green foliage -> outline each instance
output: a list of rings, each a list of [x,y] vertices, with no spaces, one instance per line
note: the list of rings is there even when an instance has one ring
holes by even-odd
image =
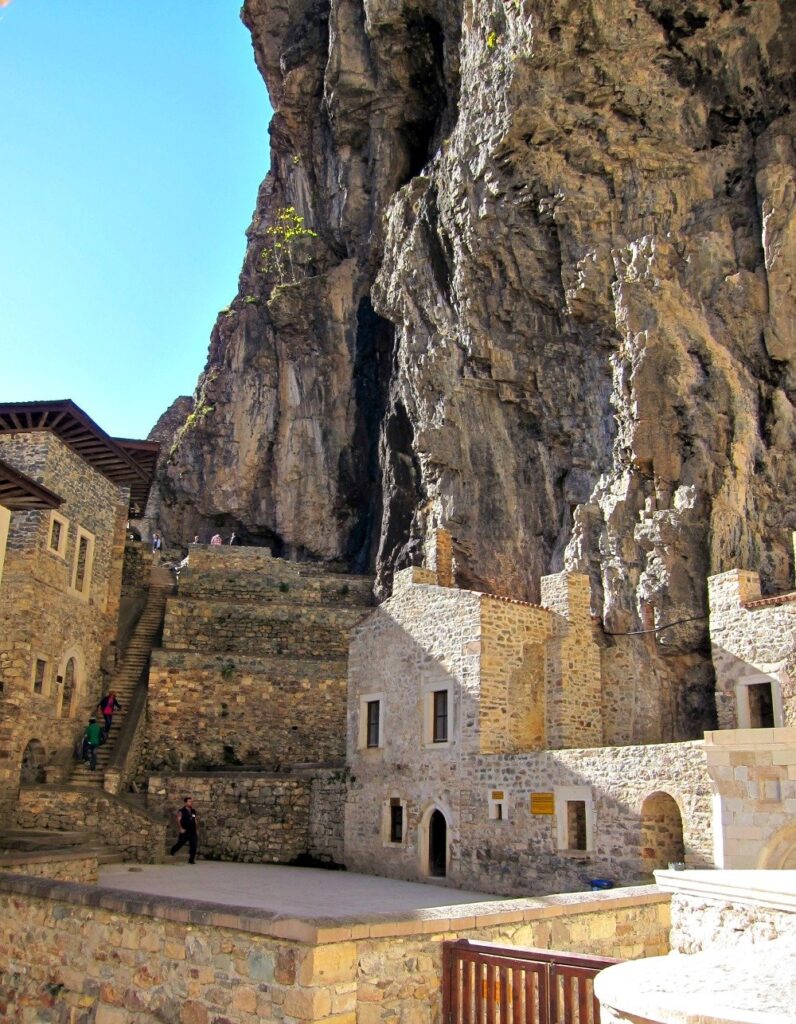
[[[495,49],[497,44],[498,36],[497,32],[495,30],[491,30],[488,35],[486,41],[487,48],[491,51]]]
[[[232,679],[235,673],[235,667],[234,663],[228,661],[223,664],[220,673],[223,680],[228,681]],[[225,703],[222,708],[226,709]]]
[[[278,588],[281,593],[287,593],[289,590],[289,584],[283,581],[279,583],[279,588]]]
[[[287,282],[296,283],[296,268],[304,268],[311,258],[307,241],[318,237],[316,233],[305,226],[303,216],[298,214],[294,207],[290,206],[277,211],[275,221],[266,231],[270,241],[262,250],[260,256],[260,268],[262,272],[276,274],[280,285]]]

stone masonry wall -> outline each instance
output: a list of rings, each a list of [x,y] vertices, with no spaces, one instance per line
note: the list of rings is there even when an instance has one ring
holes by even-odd
[[[485,755],[451,758],[432,749],[406,764],[403,752],[393,752],[388,738],[379,758],[354,761],[346,811],[346,865],[353,870],[372,870],[377,863],[379,874],[412,880],[424,877],[428,813],[436,806],[446,816],[449,844],[448,881],[455,886],[515,896],[587,889],[591,878],[606,878],[617,884],[632,884],[647,878],[653,865],[644,859],[644,799],[657,792],[667,792],[676,802],[681,813],[686,863],[695,867],[712,865],[711,787],[701,743],[575,750],[494,756]],[[559,848],[566,797],[583,799],[594,819],[587,850]],[[393,845],[384,829],[385,809],[393,798],[404,802],[404,842]],[[531,813],[531,794],[548,793],[555,813]],[[496,791],[503,795],[502,818],[490,818],[490,795]]]
[[[480,748],[485,754],[546,748],[546,718],[545,658],[546,646],[552,635],[551,613],[540,607],[484,595],[480,604],[481,630],[480,653]]]
[[[316,771],[293,774],[265,775],[257,773],[216,772],[207,774],[156,775],[149,778],[148,807],[156,814],[169,822],[168,836],[176,835],[175,816],[186,795],[192,795],[199,822],[200,858],[263,863],[289,863],[304,854],[322,861],[342,863],[341,835],[343,785],[340,772]]]
[[[148,589],[152,562],[152,551],[148,546],[140,542],[129,541],[125,544],[122,580],[122,597],[138,597]]]
[[[719,727],[724,730],[753,725],[749,720],[747,709],[738,706],[738,697],[749,683],[770,682],[775,693],[779,690],[783,719],[778,720],[777,700],[775,696],[775,725],[796,726],[796,681],[794,674],[796,655],[796,593],[776,598],[761,598],[759,574],[750,571],[732,570],[709,579],[710,627],[712,654],[716,675],[716,699]]]
[[[318,656],[320,650],[326,658],[346,659],[348,631],[363,617],[360,609],[330,608],[319,605],[237,603],[233,604],[225,596],[219,600],[188,600],[180,597],[169,600],[164,629],[163,646],[172,651],[182,650],[261,655],[288,655],[301,658]]]
[[[344,771],[313,771],[311,782],[309,822],[309,841],[308,854],[315,860],[343,865],[345,860],[344,849],[344,835],[346,784],[346,775]]]
[[[547,704],[546,711],[548,748],[553,749],[599,746],[603,741],[600,652],[594,638],[590,610],[590,582],[588,576],[571,573],[561,573],[544,577],[541,582],[542,604],[552,612],[552,635],[545,658]]]
[[[165,825],[137,807],[116,796],[100,791],[56,785],[45,787],[24,787],[20,790],[16,813],[16,824],[19,828],[91,832],[103,843],[123,854],[126,859],[143,863],[150,863],[161,858],[165,843]]]
[[[0,872],[16,874],[84,884],[96,884],[98,880],[98,863],[96,854],[68,853],[57,854],[8,854],[0,856]]]
[[[709,732],[705,734],[705,750],[708,768],[718,800],[718,812],[715,819],[717,831],[717,865],[729,869],[796,868],[796,727],[776,729],[746,729]]]
[[[675,892],[671,900],[671,927],[670,942],[672,952],[688,954],[725,948],[732,949],[786,937],[796,940],[796,914],[757,905],[748,905]]]
[[[119,607],[127,493],[96,472],[52,434],[41,432],[0,436],[0,458],[65,498],[57,513],[67,520],[66,544],[62,555],[48,549],[52,515],[48,512],[21,512],[12,514],[0,598],[0,678],[4,683],[0,705],[0,816],[9,814],[19,782],[23,750],[32,739],[44,745],[46,763],[63,768],[70,762],[74,743],[103,689],[103,670],[112,670],[115,657],[113,643]],[[94,534],[94,554],[88,598],[71,590],[78,525]],[[77,666],[74,696],[69,707],[62,705],[62,686],[58,680],[71,656]],[[46,662],[42,693],[33,693],[34,668],[38,658]]]
[[[258,658],[229,654],[216,656],[160,650],[152,653],[149,681],[147,747],[143,761],[157,771],[165,766],[182,770],[245,764],[271,768],[295,762],[342,762],[345,756],[346,662]]]
[[[369,919],[321,928],[311,922],[271,919],[271,915],[196,902],[145,900],[130,895],[53,882],[0,875],[0,1006],[60,1019],[88,1013],[98,1024],[148,1024],[155,1020],[200,1024],[258,1024],[264,1020],[280,1024],[372,1024],[392,1020],[416,1024],[439,1024],[441,1007],[441,961],[443,940],[467,938],[630,958],[661,954],[667,950],[668,899],[651,890],[552,898],[511,914],[499,905],[483,918]]]

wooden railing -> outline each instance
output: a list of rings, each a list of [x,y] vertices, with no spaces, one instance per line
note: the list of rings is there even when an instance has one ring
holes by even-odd
[[[498,946],[494,944],[460,940],[445,943],[443,951],[443,1024],[599,1024],[599,1005],[593,994],[593,977],[603,969],[619,961],[614,959],[530,948]]]

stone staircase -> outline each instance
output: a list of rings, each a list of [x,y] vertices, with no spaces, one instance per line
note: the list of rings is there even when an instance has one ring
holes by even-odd
[[[79,763],[74,767],[69,782],[74,785],[103,789],[105,769],[108,765],[134,690],[149,662],[153,646],[158,638],[162,626],[167,598],[173,591],[173,578],[168,569],[158,566],[153,568],[147,601],[135,628],[121,663],[107,688],[114,691],[121,708],[114,716],[111,730],[107,741],[97,749],[97,770],[92,772],[87,763]],[[97,719],[102,724],[101,714],[97,711]]]

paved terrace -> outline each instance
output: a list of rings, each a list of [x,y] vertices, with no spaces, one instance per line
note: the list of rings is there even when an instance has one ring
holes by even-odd
[[[115,864],[100,868],[99,884],[104,887],[150,896],[169,897],[225,906],[243,907],[300,918],[335,920],[363,915],[405,913],[415,911],[499,901],[501,906],[515,902],[495,895],[340,871],[272,865],[200,861],[193,865],[178,861],[159,865]]]

